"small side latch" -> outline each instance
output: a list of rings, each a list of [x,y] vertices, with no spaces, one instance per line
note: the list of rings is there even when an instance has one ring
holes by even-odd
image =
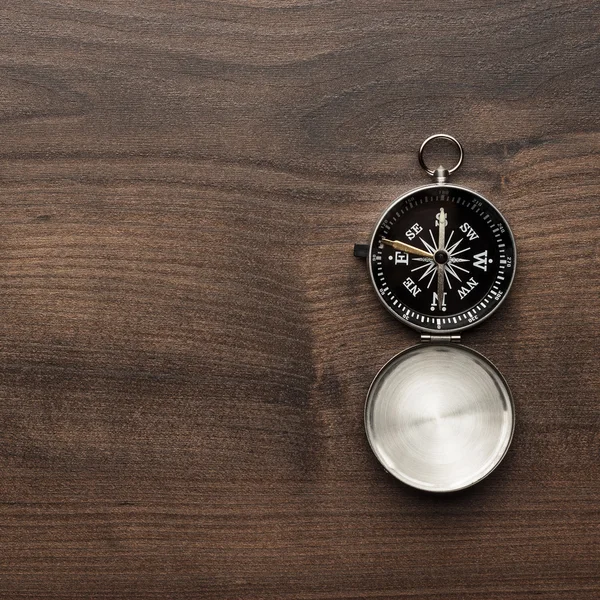
[[[360,258],[365,258],[365,260],[368,256],[369,250],[369,246],[368,244],[364,244],[356,243],[358,244],[354,244],[354,256]]]

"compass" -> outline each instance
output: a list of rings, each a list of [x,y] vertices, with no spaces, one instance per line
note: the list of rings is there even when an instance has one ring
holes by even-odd
[[[495,207],[480,194],[459,186],[436,184],[413,190],[395,201],[383,215],[374,231],[369,250],[370,273],[377,295],[392,315],[419,331],[461,331],[490,316],[506,297],[515,273],[515,252],[514,241],[507,223]]]
[[[514,403],[505,379],[494,365],[479,353],[462,345],[462,332],[490,317],[506,298],[514,279],[516,264],[515,242],[508,223],[495,206],[480,194],[467,188],[449,183],[449,176],[461,166],[464,154],[461,144],[448,134],[436,134],[423,142],[418,153],[419,163],[435,182],[414,189],[396,199],[385,211],[376,225],[369,245],[355,245],[355,255],[368,259],[370,278],[379,300],[395,318],[421,333],[421,343],[394,356],[378,373],[369,389],[365,411],[365,428],[372,450],[388,472],[413,487],[434,492],[447,492],[465,488],[483,479],[497,467],[509,448],[514,427]],[[441,138],[452,142],[459,151],[459,162],[449,170],[441,166],[434,170],[425,165],[423,153],[428,143]]]

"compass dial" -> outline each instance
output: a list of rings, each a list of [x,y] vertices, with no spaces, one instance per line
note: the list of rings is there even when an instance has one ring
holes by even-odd
[[[473,191],[457,186],[444,184],[427,186],[415,190],[395,201],[382,217],[374,233],[370,246],[370,271],[374,286],[382,302],[392,314],[414,328],[423,331],[457,331],[468,328],[490,315],[504,299],[510,288],[514,276],[516,255],[513,236],[506,221],[491,203]]]

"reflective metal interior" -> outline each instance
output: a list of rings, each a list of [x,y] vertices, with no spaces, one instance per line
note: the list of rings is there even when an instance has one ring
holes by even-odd
[[[376,456],[388,472],[405,483],[419,489],[435,492],[451,492],[470,486],[487,476],[500,462],[508,450],[514,429],[514,406],[510,391],[500,372],[484,357],[471,349],[455,344],[423,343],[400,353],[388,362],[376,376],[368,392],[365,414],[365,424],[368,440]]]

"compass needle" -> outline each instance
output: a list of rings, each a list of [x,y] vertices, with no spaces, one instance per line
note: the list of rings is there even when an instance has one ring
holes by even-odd
[[[410,254],[414,254],[425,257],[433,258],[433,253],[424,251],[420,249],[410,245],[397,240],[390,240],[386,238],[382,238],[381,241],[384,245],[390,246],[397,250],[405,252]]]
[[[438,307],[441,311],[443,307],[444,289],[444,266],[441,264],[437,264],[437,280],[438,284],[437,289],[437,293]]]

